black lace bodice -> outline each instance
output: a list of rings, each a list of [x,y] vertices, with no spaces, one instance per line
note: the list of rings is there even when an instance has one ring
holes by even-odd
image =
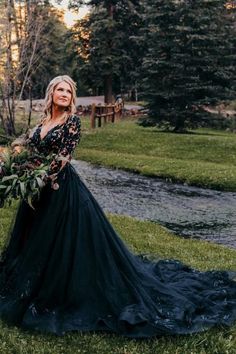
[[[65,123],[56,126],[49,130],[45,136],[41,139],[40,133],[42,128],[42,122],[34,128],[27,141],[27,144],[30,148],[35,149],[40,153],[47,155],[51,153],[57,154],[57,158],[52,161],[50,166],[49,175],[57,175],[60,171],[71,158],[72,153],[80,140],[81,134],[81,122],[79,116],[75,115],[71,115]]]

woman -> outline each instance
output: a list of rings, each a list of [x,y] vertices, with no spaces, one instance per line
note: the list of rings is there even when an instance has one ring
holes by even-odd
[[[44,154],[54,152],[60,155],[61,159],[52,162],[45,186],[34,210],[25,203],[21,202],[11,234],[3,255],[0,277],[0,316],[7,322],[25,328],[54,333],[60,335],[72,330],[91,331],[109,331],[130,337],[148,337],[157,335],[194,333],[219,324],[231,325],[236,318],[236,282],[230,280],[227,272],[199,272],[173,260],[163,260],[155,263],[132,254],[113,229],[97,202],[83,183],[69,162],[73,151],[80,138],[80,119],[75,114],[75,83],[67,76],[58,76],[51,81],[46,92],[44,119],[32,132],[27,141],[28,145]]]

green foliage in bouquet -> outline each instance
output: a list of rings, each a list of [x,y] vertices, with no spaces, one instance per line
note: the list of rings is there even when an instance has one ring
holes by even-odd
[[[44,156],[33,151],[25,149],[17,154],[13,152],[11,148],[4,148],[2,152],[0,150],[0,207],[3,207],[6,201],[10,204],[12,199],[16,199],[23,198],[33,209],[33,201],[38,199],[40,194],[41,189],[45,186],[47,175],[53,155]]]

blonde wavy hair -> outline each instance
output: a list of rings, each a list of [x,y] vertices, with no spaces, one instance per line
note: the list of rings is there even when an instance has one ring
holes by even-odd
[[[76,111],[75,98],[76,100],[76,83],[72,80],[70,76],[66,75],[61,75],[52,79],[48,85],[47,89],[46,90],[44,111],[43,112],[42,122],[45,123],[51,119],[53,100],[53,94],[56,87],[59,83],[64,82],[65,82],[70,85],[72,93],[71,101],[69,106],[65,108],[65,114],[66,112],[64,119],[65,121],[67,119],[69,115],[74,114]]]

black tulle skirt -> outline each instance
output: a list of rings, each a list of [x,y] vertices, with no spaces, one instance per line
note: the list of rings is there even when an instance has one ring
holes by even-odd
[[[72,167],[69,163],[59,174],[60,189],[54,191],[48,185],[43,189],[40,200],[35,204],[35,211],[24,202],[20,204],[9,240],[2,255],[0,274],[0,317],[9,324],[13,324],[23,328],[53,333],[61,335],[68,331],[104,331],[117,333],[129,337],[146,337],[158,335],[186,334],[204,330],[215,325],[230,325],[236,320],[236,281],[230,280],[227,272],[199,272],[177,261],[172,260],[150,261],[132,253],[116,233],[98,204]]]

